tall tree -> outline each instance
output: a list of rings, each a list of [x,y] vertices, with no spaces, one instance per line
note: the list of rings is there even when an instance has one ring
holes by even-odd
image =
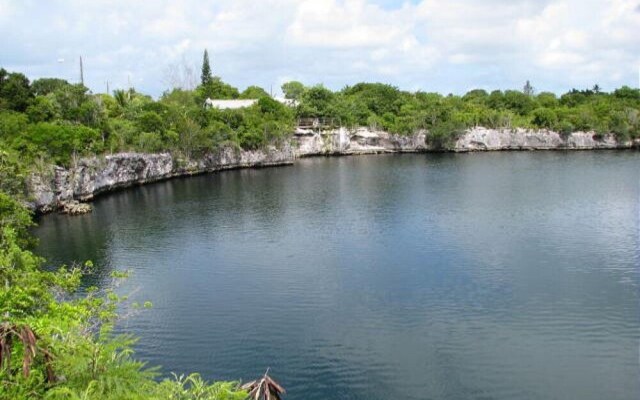
[[[212,73],[210,65],[209,57],[207,49],[204,50],[204,51],[202,67],[201,76],[201,83],[204,87],[205,86],[211,83],[213,79]]]
[[[524,86],[523,91],[524,94],[529,96],[533,96],[534,92],[534,89],[529,80],[527,80]]]
[[[305,91],[305,86],[301,82],[295,81],[291,81],[283,84],[281,88],[284,94],[285,98],[294,100],[299,101]]]
[[[9,109],[20,112],[24,112],[32,99],[33,95],[28,78],[23,73],[8,73],[5,69],[0,69],[0,107]]]

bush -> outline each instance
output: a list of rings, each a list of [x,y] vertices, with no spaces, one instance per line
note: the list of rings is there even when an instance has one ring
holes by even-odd
[[[42,122],[29,126],[27,131],[14,139],[12,143],[12,147],[21,151],[26,155],[33,156],[40,154],[44,154],[49,157],[56,163],[63,165],[68,165],[73,154],[82,155],[98,152],[102,150],[102,144],[98,141],[101,137],[100,133],[94,129],[85,126],[66,123],[56,123]]]
[[[536,126],[540,128],[544,128],[551,129],[555,127],[558,122],[558,118],[555,112],[548,108],[538,108],[533,111],[533,116],[532,123]]]

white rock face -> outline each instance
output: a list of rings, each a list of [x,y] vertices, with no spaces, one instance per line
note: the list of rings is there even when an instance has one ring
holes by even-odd
[[[278,149],[272,147],[265,150],[243,151],[226,148],[196,161],[182,163],[174,159],[172,155],[167,153],[158,154],[122,153],[100,157],[83,158],[74,166],[68,169],[55,166],[52,176],[48,177],[37,175],[30,177],[28,184],[32,201],[29,205],[38,212],[48,212],[62,208],[67,204],[77,200],[88,201],[98,194],[119,188],[161,180],[183,175],[189,175],[225,169],[248,167],[254,167],[293,164],[295,155],[290,145],[286,144]]]
[[[291,140],[277,147],[270,147],[264,150],[246,151],[225,148],[196,160],[188,161],[177,160],[169,153],[155,154],[125,153],[82,159],[72,168],[54,167],[52,173],[32,176],[28,183],[32,200],[31,207],[40,212],[48,212],[62,207],[67,203],[78,200],[87,201],[100,193],[118,188],[181,176],[226,169],[292,164],[297,157],[324,155],[341,155],[416,152],[432,151],[437,150],[428,144],[426,132],[405,136],[362,128],[352,130],[340,129],[315,133],[311,131],[297,132]],[[612,135],[597,136],[592,132],[576,132],[565,137],[554,131],[515,129],[517,130],[474,128],[467,131],[452,144],[450,151],[460,152],[502,150],[610,149],[640,147],[640,141],[618,143]]]
[[[294,137],[293,141],[297,145],[296,154],[300,157],[319,155],[333,155],[368,154],[399,152],[411,152],[424,151],[428,149],[425,142],[425,134],[421,132],[410,136],[393,135],[383,131],[374,131],[367,128],[360,128],[353,130],[343,128],[336,130],[324,131],[320,133],[300,135]]]
[[[456,142],[451,150],[460,152],[469,151],[506,150],[539,150],[562,149],[610,149],[631,147],[632,143],[618,143],[612,135],[606,135],[600,138],[593,132],[575,132],[564,138],[559,133],[547,130],[501,129],[474,128],[467,131]]]
[[[506,129],[488,129],[479,127],[467,130],[459,139],[455,141],[449,150],[459,152],[499,150],[545,150],[568,149],[611,149],[632,147],[633,143],[618,143],[612,135],[606,135],[599,137],[593,132],[576,132],[564,137],[556,132],[546,130]],[[427,142],[425,132],[420,132],[413,135],[405,136],[391,134],[383,131],[374,131],[364,128],[349,131],[344,129],[334,130],[311,134],[304,132],[293,139],[297,146],[296,154],[301,157],[314,155],[349,154],[366,154],[396,152],[409,152],[432,151],[436,149]]]

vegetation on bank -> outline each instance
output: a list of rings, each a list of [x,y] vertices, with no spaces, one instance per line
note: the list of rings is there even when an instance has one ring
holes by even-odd
[[[546,128],[568,133],[578,130],[612,133],[621,141],[640,137],[640,90],[623,87],[610,93],[601,92],[598,87],[588,90],[574,90],[559,97],[551,93],[535,93],[528,82],[522,91],[495,91],[473,90],[462,96],[402,91],[392,86],[378,83],[360,83],[334,92],[320,85],[308,87],[299,82],[287,82],[281,87],[287,99],[296,100],[293,108],[273,99],[261,88],[252,85],[242,92],[212,75],[208,57],[205,53],[200,84],[193,90],[174,88],[155,100],[134,90],[117,90],[110,94],[93,94],[85,86],[54,78],[42,78],[32,82],[23,74],[0,69],[0,399],[243,399],[247,394],[234,382],[207,383],[197,375],[159,380],[156,368],[150,368],[132,357],[132,337],[113,335],[113,328],[128,299],[118,296],[113,288],[126,274],[114,273],[111,288],[88,288],[78,293],[83,275],[92,273],[92,263],[50,271],[42,269],[43,260],[33,253],[33,242],[28,233],[33,218],[23,205],[26,195],[25,178],[33,168],[52,164],[71,165],[77,157],[123,151],[159,152],[168,151],[188,159],[224,146],[246,149],[254,149],[286,140],[300,118],[322,118],[330,126],[368,126],[404,135],[424,130],[430,143],[446,147],[461,130],[474,126],[494,128]],[[253,106],[234,110],[221,110],[203,107],[206,98],[219,99],[259,99]]]
[[[296,101],[296,107],[289,107],[275,100],[262,88],[251,86],[241,92],[212,74],[208,54],[204,55],[200,84],[192,90],[173,88],[156,100],[133,89],[115,91],[111,94],[93,94],[85,86],[54,78],[37,79],[32,82],[23,74],[0,69],[0,147],[6,151],[18,153],[21,159],[30,162],[40,160],[68,166],[78,156],[126,151],[156,152],[168,151],[190,158],[225,145],[250,150],[279,142],[289,136],[300,118],[321,118],[331,126],[366,126],[400,134],[411,134],[422,130],[428,132],[427,141],[445,146],[462,130],[476,125],[491,128],[539,128],[555,130],[565,134],[575,131],[594,131],[598,134],[614,133],[619,141],[640,137],[640,90],[623,87],[606,94],[598,86],[585,90],[573,90],[560,96],[548,92],[536,93],[528,81],[522,90],[493,91],[473,90],[462,96],[423,92],[406,92],[389,85],[377,83],[359,83],[334,92],[320,85],[306,86],[299,82],[287,82],[282,87],[285,97]],[[241,109],[221,110],[202,106],[206,99],[259,99],[255,105]]]
[[[56,400],[134,400],[138,399],[189,400],[244,400],[246,395],[237,382],[223,382],[209,383],[196,374],[158,381],[158,371],[133,358],[132,352],[133,338],[129,336],[116,336],[113,332],[114,325],[122,314],[148,305],[127,304],[128,298],[116,294],[114,288],[118,281],[126,277],[126,273],[116,272],[112,273],[113,284],[102,288],[85,288],[78,294],[82,277],[95,269],[91,263],[74,266],[64,266],[55,271],[42,269],[43,260],[32,252],[34,242],[27,231],[32,224],[32,217],[22,204],[20,191],[21,177],[13,173],[21,167],[5,157],[0,160],[0,399],[23,400],[51,399]]]

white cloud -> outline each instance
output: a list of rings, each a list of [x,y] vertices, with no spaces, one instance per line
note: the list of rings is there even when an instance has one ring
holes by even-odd
[[[288,34],[291,38],[293,44],[302,46],[338,48],[350,48],[373,47],[387,45],[394,45],[410,34],[412,22],[405,10],[395,11],[384,10],[363,0],[347,0],[340,2],[333,0],[304,0],[298,5],[296,14],[293,22],[288,28]]]
[[[522,43],[531,49],[530,55],[535,64],[540,68],[561,73],[562,78],[572,83],[609,81],[614,85],[624,83],[622,77],[630,78],[639,66],[638,53],[640,46],[635,38],[640,34],[640,13],[633,12],[636,2],[627,0],[585,1],[564,0],[548,5],[537,15],[518,21],[518,35]]]
[[[323,82],[334,88],[364,80],[389,82],[405,88],[459,92],[474,87],[497,88],[519,87],[525,79],[531,79],[538,88],[549,90],[565,90],[572,86],[585,87],[597,83],[609,89],[622,84],[635,84],[640,63],[640,0],[435,0],[384,2],[384,7],[371,0],[215,0],[154,1],[96,0],[89,2],[76,0],[41,2],[14,0],[0,0],[0,34],[5,39],[0,57],[0,65],[24,71],[32,77],[56,75],[73,80],[77,74],[72,62],[60,65],[55,62],[59,56],[71,60],[82,54],[86,60],[86,78],[96,91],[109,79],[114,87],[126,85],[128,74],[138,83],[143,78],[140,89],[158,94],[163,90],[162,73],[164,67],[185,57],[198,65],[204,47],[210,50],[214,72],[236,85],[280,85],[284,77],[294,77],[309,84]]]

